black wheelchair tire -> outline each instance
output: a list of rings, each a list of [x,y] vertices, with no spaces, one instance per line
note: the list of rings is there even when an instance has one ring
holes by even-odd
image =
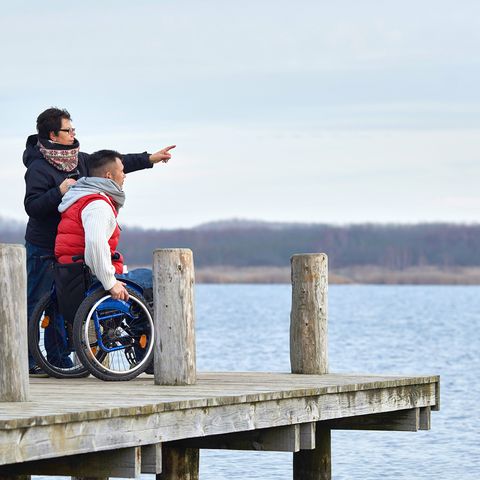
[[[111,298],[110,294],[106,291],[101,289],[86,297],[78,309],[75,318],[73,328],[73,339],[76,352],[83,365],[88,369],[91,374],[100,379],[106,381],[127,381],[136,377],[145,371],[153,361],[154,345],[154,333],[153,314],[152,310],[143,296],[134,290],[127,286],[126,288],[132,301],[141,307],[151,329],[151,339],[149,342],[148,353],[130,370],[118,372],[114,372],[105,365],[95,359],[91,352],[89,341],[85,337],[85,326],[87,322],[91,322],[91,318],[96,308],[96,304]]]
[[[28,331],[28,338],[29,350],[37,364],[41,368],[51,377],[62,379],[69,378],[81,378],[86,377],[90,374],[89,370],[80,363],[71,368],[64,368],[58,367],[49,362],[46,356],[46,352],[40,347],[41,335],[40,336],[42,318],[44,318],[44,312],[50,307],[54,305],[50,293],[44,295],[36,306],[29,320]]]

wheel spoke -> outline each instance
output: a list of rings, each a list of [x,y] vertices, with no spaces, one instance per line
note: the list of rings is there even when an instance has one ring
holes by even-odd
[[[75,344],[82,361],[92,374],[104,380],[127,380],[134,377],[146,369],[153,359],[154,326],[151,312],[142,297],[132,290],[130,294],[130,308],[127,313],[123,302],[116,311],[115,304],[111,297],[103,292],[98,292],[85,300],[80,307],[75,320],[74,333]],[[107,302],[108,309],[102,309],[102,302]],[[91,350],[93,345],[99,350],[95,353]],[[95,339],[91,338],[91,332],[95,333]]]

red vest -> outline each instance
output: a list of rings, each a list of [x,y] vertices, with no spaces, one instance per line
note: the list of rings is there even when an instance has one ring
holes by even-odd
[[[58,262],[64,264],[73,262],[72,257],[78,255],[84,255],[85,249],[85,234],[81,217],[81,213],[86,206],[93,201],[102,200],[106,202],[110,205],[115,216],[118,214],[111,200],[103,195],[99,194],[93,194],[82,197],[61,214],[61,220],[58,226],[57,234],[55,244],[55,256]],[[118,244],[120,233],[121,232],[117,224],[115,229],[108,242],[110,247],[111,254],[117,253],[116,248]],[[123,258],[120,254],[120,258],[112,261],[117,274],[123,273]]]

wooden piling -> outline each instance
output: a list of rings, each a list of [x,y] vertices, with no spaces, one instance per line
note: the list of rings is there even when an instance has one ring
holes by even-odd
[[[317,422],[317,426],[315,436],[315,450],[302,450],[293,454],[293,480],[331,480],[331,432],[330,428],[322,427],[322,422]]]
[[[292,373],[307,374],[328,374],[328,260],[326,254],[299,254],[291,258],[292,301],[290,331],[290,353]],[[318,421],[316,428],[315,441],[315,450],[302,450],[293,454],[293,480],[331,480],[331,430]]]
[[[326,254],[300,254],[292,256],[291,261],[292,301],[290,331],[290,349],[291,369],[292,373],[311,374],[323,374],[328,373],[328,327],[327,323],[328,261]]]
[[[26,271],[26,255],[24,247],[20,245],[0,244],[0,402],[21,402],[28,401],[29,395],[27,324]]]
[[[158,249],[154,251],[153,272],[155,332],[156,337],[154,361],[155,385],[190,385],[196,383],[195,319],[194,312],[194,268],[192,251],[188,249]],[[197,480],[199,472],[199,449],[162,445],[162,473],[156,475],[157,480]]]
[[[162,472],[156,475],[156,480],[199,480],[199,448],[186,448],[179,446],[174,446],[162,445]]]
[[[196,382],[195,320],[194,313],[194,268],[192,251],[188,249],[158,249],[154,251],[153,268],[155,333],[156,337],[154,366],[155,374],[155,383],[159,385],[190,385]]]

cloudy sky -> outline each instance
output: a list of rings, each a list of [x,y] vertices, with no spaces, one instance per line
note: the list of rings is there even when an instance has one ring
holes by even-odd
[[[82,149],[89,153],[101,148],[114,148],[123,152],[152,151],[173,143],[178,144],[170,163],[126,177],[127,205],[121,215],[123,223],[158,228],[187,227],[213,220],[232,218],[331,223],[447,221],[478,222],[480,218],[480,1],[423,0],[253,1],[122,1],[42,2],[18,0],[3,8],[0,23],[1,74],[0,79],[0,156],[2,187],[1,216],[23,220],[24,169],[21,159],[26,137],[35,131],[36,116],[51,105],[65,107],[71,112]]]

